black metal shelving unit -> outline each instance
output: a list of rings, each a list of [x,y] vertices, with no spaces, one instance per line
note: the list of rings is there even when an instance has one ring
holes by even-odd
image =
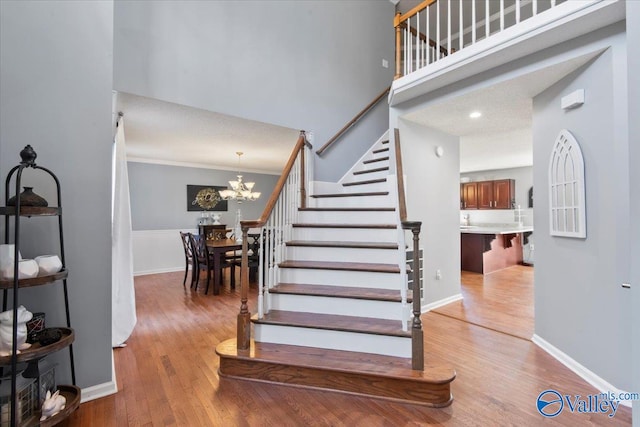
[[[73,350],[74,332],[71,328],[67,283],[68,271],[66,267],[64,247],[60,181],[52,171],[36,164],[37,153],[28,145],[20,152],[21,162],[8,173],[5,184],[5,206],[0,208],[0,215],[5,215],[5,244],[11,243],[11,222],[13,218],[13,242],[15,246],[13,279],[0,280],[0,287],[3,291],[2,311],[7,311],[9,299],[12,299],[13,317],[12,355],[0,358],[0,366],[11,365],[11,426],[18,426],[18,404],[17,387],[18,363],[35,361],[35,369],[37,370],[37,361],[47,355],[66,347],[69,349],[69,359],[73,386],[59,386],[62,393],[67,399],[67,408],[57,415],[42,422],[39,421],[39,412],[28,420],[23,420],[21,425],[54,425],[66,418],[78,407],[80,399],[80,389],[75,386],[76,382]],[[61,328],[62,338],[59,342],[45,347],[35,344],[30,349],[17,353],[17,337],[19,297],[21,288],[45,285],[62,280],[63,286],[67,328]],[[60,260],[62,264],[62,270],[55,274],[27,279],[19,279],[18,263],[21,240],[21,223],[25,217],[53,216],[58,218]],[[47,207],[21,206],[22,173],[27,169],[40,170],[49,175],[55,182],[57,193],[57,207]],[[15,203],[9,207],[11,180],[15,180]],[[7,293],[12,289],[12,298]]]

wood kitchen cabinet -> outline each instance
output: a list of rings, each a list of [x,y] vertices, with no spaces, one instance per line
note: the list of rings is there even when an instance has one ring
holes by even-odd
[[[477,186],[477,182],[470,182],[468,183],[462,183],[460,187],[461,191],[461,209],[478,209]]]
[[[511,179],[503,179],[499,180],[484,181],[461,184],[461,209],[513,209],[515,204],[515,180]]]

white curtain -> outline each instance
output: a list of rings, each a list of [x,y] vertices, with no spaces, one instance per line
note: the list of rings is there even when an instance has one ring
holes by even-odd
[[[137,320],[136,316],[135,297],[133,277],[131,218],[129,188],[128,176],[125,149],[124,120],[120,116],[114,143],[113,166],[112,223],[112,343],[114,347],[123,345],[132,332]]]

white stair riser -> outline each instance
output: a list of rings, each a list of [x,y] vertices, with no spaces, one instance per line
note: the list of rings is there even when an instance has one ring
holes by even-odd
[[[397,203],[392,200],[387,194],[383,196],[363,196],[316,198],[316,203],[315,207],[326,208],[355,207],[359,207],[363,208],[368,207],[394,207]]]
[[[311,240],[334,241],[346,241],[348,242],[359,241],[398,242],[398,229],[382,229],[360,228],[319,228],[297,227],[293,229],[293,240]]]
[[[398,250],[388,249],[372,249],[350,248],[322,247],[314,247],[288,246],[286,252],[288,260],[303,260],[324,261],[374,263],[389,263],[393,260],[399,259]]]
[[[402,306],[400,302],[379,301],[331,297],[283,294],[272,293],[270,296],[271,305],[269,309],[285,311],[307,312],[312,313],[363,317],[374,318],[378,318],[401,321],[402,317]]]
[[[362,352],[408,358],[411,358],[411,339],[403,337],[391,337],[379,335],[365,334],[350,332],[293,327],[276,325],[254,324],[254,338],[256,342],[261,342],[323,348],[330,349]]]
[[[298,213],[297,222],[302,223],[337,224],[395,224],[398,220],[398,213],[395,211],[302,211]]]
[[[321,284],[362,287],[385,289],[400,289],[400,273],[385,273],[354,271],[328,270],[311,269],[289,268],[280,268],[279,271],[280,276],[279,281],[285,283]]]

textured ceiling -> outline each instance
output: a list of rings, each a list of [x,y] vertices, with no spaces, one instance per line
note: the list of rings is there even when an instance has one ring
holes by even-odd
[[[117,110],[124,113],[124,126],[128,160],[142,161],[233,170],[238,170],[238,157],[235,153],[240,150],[243,154],[240,166],[241,170],[277,174],[281,172],[299,135],[300,131],[263,123],[124,93],[117,93]]]

